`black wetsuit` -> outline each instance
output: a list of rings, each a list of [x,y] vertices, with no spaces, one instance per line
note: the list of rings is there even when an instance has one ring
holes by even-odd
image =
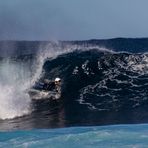
[[[37,89],[38,90],[44,90],[51,91],[56,90],[56,87],[55,82],[51,82],[47,83],[38,82],[38,84],[37,82],[33,88]]]
[[[43,88],[45,90],[51,91],[56,89],[56,86],[54,82],[49,82],[51,83],[44,83]]]

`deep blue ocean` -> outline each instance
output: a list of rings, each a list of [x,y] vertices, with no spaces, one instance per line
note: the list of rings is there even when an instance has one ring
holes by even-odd
[[[102,40],[74,41],[45,42],[9,41],[1,41],[0,44],[0,128],[0,147],[36,147],[65,148],[86,147],[106,148],[110,147],[133,148],[147,148],[148,142],[148,75],[148,38],[132,39],[116,38],[118,39]],[[42,99],[34,101],[29,95],[28,92],[36,83],[44,81],[46,79],[53,80],[57,77],[60,77],[62,81],[61,92],[61,98],[57,101],[52,101],[49,99]]]

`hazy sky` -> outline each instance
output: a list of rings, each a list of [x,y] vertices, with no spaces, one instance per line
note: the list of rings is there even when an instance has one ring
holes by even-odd
[[[148,37],[148,0],[0,0],[0,40],[71,40],[90,39],[95,38],[99,39],[119,37]]]

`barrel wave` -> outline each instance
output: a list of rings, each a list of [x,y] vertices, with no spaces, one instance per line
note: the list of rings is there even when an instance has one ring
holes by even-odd
[[[31,47],[26,43],[19,43],[13,52],[4,53],[0,61],[0,73],[1,77],[0,84],[1,91],[0,98],[1,102],[0,106],[0,130],[17,129],[48,128],[52,128],[73,126],[117,124],[134,123],[147,123],[148,119],[148,115],[147,111],[148,105],[148,55],[146,51],[146,39],[136,39],[136,41],[128,39],[115,39],[113,40],[100,41],[94,40],[82,42],[67,42],[51,43],[43,42],[39,47],[39,43],[30,43]],[[60,77],[62,81],[61,96],[60,101],[51,102],[50,100],[45,100],[33,101],[29,96],[27,92],[30,89],[35,85],[35,82],[43,81],[45,79],[53,80],[57,77]],[[20,53],[22,46],[24,50]],[[7,43],[11,47],[12,43]],[[125,42],[128,43],[125,47]],[[124,48],[126,50],[120,50]]]
[[[63,94],[69,102],[72,98],[73,99],[83,106],[84,106],[88,109],[93,110],[105,110],[107,111],[112,110],[116,111],[126,109],[136,108],[147,104],[147,88],[148,82],[147,77],[148,71],[147,73],[148,67],[148,54],[137,54],[121,53],[103,52],[93,49],[95,50],[83,51],[75,51],[71,53],[65,54],[58,56],[55,60],[50,60],[50,59],[46,61],[43,67],[45,71],[44,77],[50,78],[51,79],[57,76],[61,76],[63,80]]]

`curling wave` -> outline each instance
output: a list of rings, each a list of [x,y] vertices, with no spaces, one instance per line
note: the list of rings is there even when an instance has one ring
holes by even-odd
[[[61,55],[55,59],[50,59],[46,61],[43,67],[45,72],[44,77],[51,79],[57,76],[61,76],[64,82],[63,86],[65,94],[69,97],[74,96],[75,101],[78,101],[80,105],[85,105],[88,109],[95,110],[121,110],[127,108],[134,108],[142,105],[148,102],[148,96],[147,98],[148,93],[147,89],[148,83],[148,54],[140,54],[120,53],[104,52],[94,49],[95,50],[83,51],[76,51],[66,54]]]
[[[14,118],[19,116],[28,115],[28,116],[21,119],[14,119],[14,123],[19,126],[24,127],[23,121],[27,118],[27,122],[26,126],[30,128],[35,127],[60,127],[72,125],[92,125],[122,123],[132,123],[147,122],[148,116],[147,112],[148,104],[148,93],[147,89],[148,85],[148,54],[144,51],[143,53],[137,52],[125,52],[103,47],[100,48],[98,45],[87,44],[86,46],[72,44],[63,44],[58,43],[54,44],[49,44],[45,46],[41,46],[37,53],[28,53],[28,55],[19,55],[13,59],[3,58],[5,59],[0,61],[0,87],[1,91],[0,98],[1,103],[0,106],[0,119],[7,119]],[[54,80],[56,76],[62,79],[61,101],[60,104],[51,104],[47,101],[41,101],[37,104],[33,104],[31,99],[27,93],[26,90],[31,88],[36,82],[46,79]],[[123,119],[125,112],[128,116]],[[134,121],[130,118],[134,114]],[[58,119],[59,123],[54,124]],[[5,127],[4,123],[4,129],[9,127]],[[82,116],[87,115],[85,118]],[[23,123],[18,125],[19,122]],[[44,120],[44,124],[42,124]]]

